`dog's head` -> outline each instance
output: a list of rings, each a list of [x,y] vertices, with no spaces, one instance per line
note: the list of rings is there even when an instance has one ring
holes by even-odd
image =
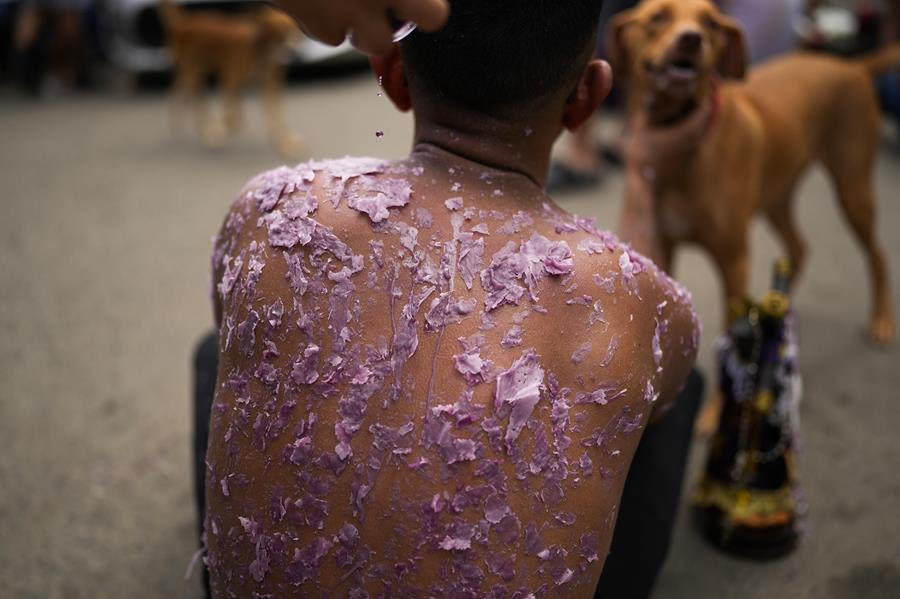
[[[743,32],[736,22],[722,15],[713,3],[707,0],[645,0],[635,8],[620,14],[611,22],[607,35],[610,54],[617,77],[625,83],[631,93],[664,96],[669,103],[698,101],[707,91],[715,73],[727,78],[743,78],[747,66],[746,49]]]

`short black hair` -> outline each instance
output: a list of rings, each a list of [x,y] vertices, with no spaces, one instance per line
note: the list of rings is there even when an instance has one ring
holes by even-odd
[[[501,115],[536,106],[561,90],[562,86],[574,86],[587,58],[593,52],[603,0],[450,0],[450,16],[444,28],[434,34],[416,30],[401,43],[407,76],[438,99],[466,109],[493,115]]]

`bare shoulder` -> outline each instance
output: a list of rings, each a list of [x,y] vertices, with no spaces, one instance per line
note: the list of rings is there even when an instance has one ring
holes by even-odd
[[[610,233],[581,222],[581,231],[575,232],[570,242],[574,250],[575,266],[571,283],[564,291],[567,295],[566,304],[583,306],[583,313],[566,322],[573,330],[565,336],[575,343],[573,358],[579,357],[587,371],[604,369],[606,378],[617,382],[618,393],[629,389],[632,401],[646,402],[654,412],[663,412],[679,391],[696,357],[700,328],[690,293],[648,259]]]

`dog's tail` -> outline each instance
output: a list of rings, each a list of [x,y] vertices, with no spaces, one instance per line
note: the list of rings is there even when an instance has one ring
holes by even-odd
[[[160,6],[160,12],[165,29],[170,32],[177,28],[181,21],[182,13],[182,8],[173,0],[159,0]]]
[[[860,59],[860,62],[873,77],[879,76],[885,72],[894,69],[900,69],[900,43],[894,43]]]

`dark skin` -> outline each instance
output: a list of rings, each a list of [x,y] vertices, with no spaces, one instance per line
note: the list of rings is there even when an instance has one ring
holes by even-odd
[[[547,583],[549,596],[592,597],[610,542],[622,485],[644,426],[671,404],[695,357],[695,325],[687,303],[674,300],[672,283],[652,265],[635,278],[635,293],[598,292],[594,276],[619,275],[622,249],[594,254],[574,250],[592,236],[581,231],[559,233],[545,218],[544,203],[552,203],[542,190],[551,144],[563,128],[575,128],[593,113],[610,89],[610,68],[600,60],[587,63],[575,84],[559,92],[521,118],[490,118],[434,103],[413,81],[405,82],[401,52],[396,50],[372,62],[387,95],[401,111],[415,108],[415,139],[412,154],[396,166],[422,170],[411,180],[414,195],[409,206],[393,212],[390,222],[414,224],[413,209],[426,209],[435,218],[431,227],[419,233],[419,242],[453,239],[452,213],[443,205],[456,183],[466,206],[500,214],[500,220],[485,219],[492,232],[484,236],[486,265],[510,240],[518,244],[536,234],[566,243],[574,251],[572,278],[543,277],[539,301],[546,314],[533,314],[527,297],[517,306],[503,306],[490,313],[497,326],[485,331],[484,356],[504,370],[530,347],[540,356],[541,367],[574,393],[589,390],[608,380],[625,391],[609,405],[570,402],[573,442],[564,452],[572,470],[561,500],[554,505],[536,502],[536,489],[518,484],[513,462],[501,452],[486,450],[509,482],[508,505],[522,523],[539,526],[544,544],[567,548],[566,568],[578,572],[580,539],[586,534],[597,541],[597,558],[584,564],[587,571],[559,584],[541,568],[539,557],[512,550],[516,579],[507,583],[485,568],[479,549],[474,549],[485,575],[482,591],[497,583],[535,589]],[[447,479],[437,475],[438,469],[418,473],[389,461],[373,449],[369,427],[375,420],[392,428],[413,421],[418,439],[424,415],[436,404],[454,401],[467,386],[451,362],[459,347],[457,339],[479,333],[479,317],[472,317],[432,334],[419,327],[418,348],[405,366],[403,384],[412,395],[383,409],[381,398],[371,400],[365,423],[353,439],[353,461],[377,457],[385,463],[365,500],[365,519],[356,519],[347,502],[353,473],[337,478],[327,497],[330,511],[322,533],[298,527],[297,547],[304,547],[316,537],[330,535],[344,522],[353,522],[377,559],[413,559],[416,564],[401,584],[426,590],[447,566],[452,554],[414,543],[418,510],[397,503],[406,500],[416,507],[433,496],[480,483],[471,461],[454,465]],[[283,461],[279,444],[259,452],[241,433],[235,435],[238,451],[230,458],[222,436],[233,421],[236,398],[221,378],[216,400],[225,409],[213,412],[208,460],[211,465],[207,510],[221,533],[242,516],[266,523],[273,485],[292,491],[297,468]],[[213,589],[248,597],[252,591],[308,596],[312,588],[284,586],[284,572],[274,565],[259,584],[248,577],[228,577],[251,561],[253,547],[241,543],[215,552],[219,565],[211,569]],[[391,335],[399,314],[398,300],[377,285],[357,285],[353,296],[362,307],[354,340],[367,344]],[[359,254],[366,254],[374,233],[370,221],[343,203],[337,209],[322,200],[314,217]],[[273,258],[261,273],[256,293],[270,301],[277,296],[289,307],[294,297],[285,282],[285,263]],[[339,417],[333,400],[316,403],[315,451],[328,452],[335,446],[333,427]],[[347,574],[330,559],[323,562],[311,583],[340,595],[350,591]],[[281,355],[271,362],[280,372],[290,368],[291,354],[306,343],[294,328],[277,338]],[[238,248],[268,244],[266,230],[248,225],[236,233],[223,232],[224,241]],[[603,296],[603,323],[588,324],[589,307],[571,304],[573,282],[581,293]],[[579,443],[594,430],[611,430],[623,414],[637,424],[627,433],[611,432],[602,449]],[[251,368],[260,348],[248,359],[233,345],[222,353],[220,374]],[[495,384],[477,384],[471,402],[487,414],[493,410]],[[533,414],[533,428],[551,432],[549,401],[542,397]],[[469,291],[457,276],[455,295],[475,298],[480,316],[486,296],[477,281]],[[498,224],[518,213],[528,215],[532,222],[513,234],[503,233]],[[523,313],[521,346],[503,347],[501,339]],[[595,473],[576,484],[576,465],[584,452],[591,452]],[[251,484],[233,486],[225,498],[215,482],[234,473],[244,474]],[[245,306],[217,298],[217,313],[244,315]],[[658,338],[662,362],[654,363],[652,341],[657,320],[668,324]],[[403,253],[395,236],[382,234],[385,257]],[[422,456],[441,461],[417,442],[407,460]],[[660,395],[656,403],[647,403],[644,386],[649,380]],[[483,512],[469,509],[458,517],[474,525]],[[364,585],[372,597],[385,589],[371,577]],[[559,525],[553,514],[574,514],[575,524]],[[301,403],[286,430],[291,430],[307,410]],[[265,397],[265,390],[252,380],[250,397]],[[399,289],[409,289],[409,273],[400,270]],[[589,342],[583,359],[574,362],[572,354]],[[210,545],[214,553],[224,537],[212,534]],[[311,193],[325,197],[318,177]],[[533,432],[530,427],[521,437],[531,447]],[[253,207],[245,221],[254,224],[259,215]],[[510,547],[491,541],[496,550],[510,552]],[[323,337],[315,342],[326,349],[332,341]],[[464,430],[479,440],[478,426]],[[607,359],[614,337],[618,349]],[[213,275],[217,283],[222,277],[221,267]]]

